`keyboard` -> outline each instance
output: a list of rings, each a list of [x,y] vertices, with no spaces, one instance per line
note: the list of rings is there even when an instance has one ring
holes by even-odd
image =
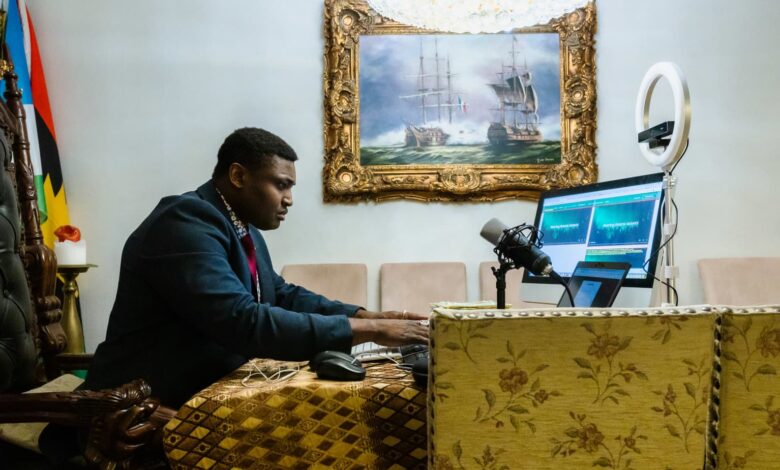
[[[372,342],[366,342],[353,346],[351,353],[355,358],[362,362],[369,362],[390,359],[398,361],[401,357],[400,347],[385,347]]]

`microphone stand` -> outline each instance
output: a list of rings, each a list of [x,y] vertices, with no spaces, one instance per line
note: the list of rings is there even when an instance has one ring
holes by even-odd
[[[493,273],[496,278],[497,300],[497,309],[505,309],[506,307],[505,295],[506,285],[506,272],[507,272],[514,267],[513,263],[507,263],[501,262],[499,268],[493,267],[491,268]]]
[[[509,270],[514,268],[513,263],[500,263],[499,268],[493,267],[491,269],[496,279],[497,305],[497,309],[505,309],[506,307],[505,297],[506,283],[506,274]],[[549,276],[558,282],[564,287],[572,307],[575,306],[571,291],[564,279],[559,274],[553,270],[550,271]]]

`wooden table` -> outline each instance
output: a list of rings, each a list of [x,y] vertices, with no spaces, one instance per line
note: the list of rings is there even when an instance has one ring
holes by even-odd
[[[198,393],[183,406],[165,428],[164,447],[172,469],[202,468],[207,469],[335,468],[354,469],[384,469],[427,468],[426,392],[418,387],[407,372],[399,370],[391,363],[380,363],[368,368],[367,379],[357,382],[340,382],[321,380],[303,363],[288,363],[254,359],[226,377]],[[261,370],[269,377],[281,368],[300,367],[291,379],[281,382],[267,382],[258,375],[246,380],[249,372]]]

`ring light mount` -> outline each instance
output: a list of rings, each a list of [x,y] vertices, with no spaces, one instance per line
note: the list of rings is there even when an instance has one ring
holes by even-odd
[[[676,220],[672,221],[673,195],[677,177],[672,175],[672,170],[687,149],[691,118],[690,95],[686,79],[682,71],[676,64],[669,62],[659,62],[650,67],[640,85],[635,110],[635,123],[640,152],[651,165],[658,167],[664,172],[664,184],[665,196],[664,200],[663,251],[663,275],[666,287],[661,304],[672,305],[672,294],[677,297],[675,285],[680,270],[674,264],[672,238],[676,230]],[[661,78],[665,78],[671,86],[674,102],[674,121],[662,123],[649,129],[649,112],[653,91]],[[660,153],[653,149],[663,147]]]

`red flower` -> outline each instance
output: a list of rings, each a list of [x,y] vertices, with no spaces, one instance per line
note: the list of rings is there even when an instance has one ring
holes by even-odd
[[[81,237],[80,231],[77,227],[69,225],[64,225],[59,227],[54,231],[54,235],[58,238],[59,242],[63,242],[66,240],[76,242],[80,241]]]

